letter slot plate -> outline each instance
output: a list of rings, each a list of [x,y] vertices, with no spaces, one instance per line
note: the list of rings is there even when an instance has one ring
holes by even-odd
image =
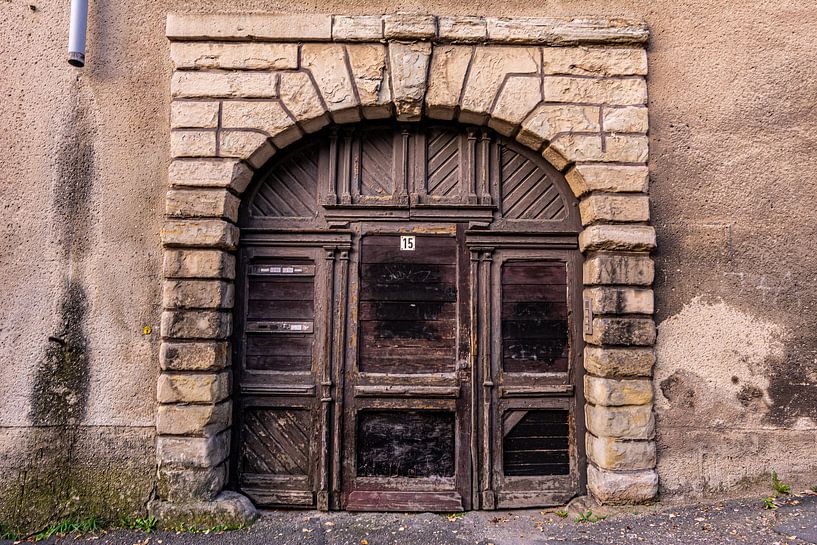
[[[309,321],[266,321],[262,322],[252,322],[247,324],[247,331],[253,333],[300,333],[302,334],[313,333],[313,322]]]
[[[315,276],[315,265],[293,264],[268,264],[260,265],[251,266],[250,274],[258,276]]]

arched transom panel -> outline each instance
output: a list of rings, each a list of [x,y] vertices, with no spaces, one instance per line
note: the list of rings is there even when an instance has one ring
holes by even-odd
[[[580,225],[576,200],[563,176],[539,156],[486,128],[429,124],[405,125],[372,124],[329,128],[274,158],[257,176],[244,205],[240,223],[246,226],[267,227],[324,227],[328,222],[361,218],[428,219],[452,219],[490,223],[496,228],[578,233]]]

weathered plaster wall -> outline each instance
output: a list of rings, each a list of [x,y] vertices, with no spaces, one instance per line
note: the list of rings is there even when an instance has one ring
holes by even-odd
[[[35,497],[57,501],[112,486],[123,509],[139,508],[151,494],[158,333],[142,334],[145,324],[157,329],[160,299],[160,226],[168,160],[168,88],[171,65],[163,28],[168,11],[237,11],[363,13],[418,11],[446,14],[498,15],[496,3],[485,1],[411,2],[327,1],[292,4],[278,1],[92,2],[87,69],[75,70],[65,63],[68,3],[8,0],[1,7],[5,23],[0,34],[5,63],[0,92],[3,101],[0,246],[0,369],[0,520],[10,517]],[[771,468],[805,486],[817,467],[814,436],[817,419],[817,344],[812,333],[817,325],[817,258],[811,249],[817,230],[817,174],[814,95],[817,79],[811,60],[817,57],[817,8],[799,0],[710,2],[575,0],[555,2],[511,0],[502,4],[500,15],[538,16],[619,15],[642,18],[651,26],[650,77],[652,212],[659,239],[656,294],[659,330],[656,393],[660,468],[663,495],[736,493],[758,483]]]

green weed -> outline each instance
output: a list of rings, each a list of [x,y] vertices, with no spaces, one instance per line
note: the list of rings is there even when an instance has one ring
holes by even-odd
[[[590,509],[585,512],[580,511],[578,515],[574,520],[577,523],[593,523],[598,522],[607,518],[607,515],[594,515]]]
[[[18,539],[19,535],[9,527],[0,523],[0,541],[5,540],[14,541]]]
[[[123,517],[120,522],[121,527],[130,530],[137,530],[149,533],[156,531],[158,527],[158,521],[153,515],[146,518],[131,516],[129,517]]]
[[[81,520],[64,520],[58,523],[52,525],[36,533],[32,536],[35,541],[40,541],[55,536],[62,536],[70,534],[86,534],[98,532],[101,528],[100,524],[97,518],[93,517],[92,518]]]
[[[568,512],[564,510],[559,510],[554,513],[554,514],[559,517],[561,518],[565,518],[568,516]]]
[[[790,485],[785,484],[779,480],[778,475],[774,469],[772,472],[772,482],[774,490],[777,495],[786,495],[790,494],[791,490]]]
[[[453,522],[465,516],[466,512],[454,512],[450,513],[444,513],[441,515],[448,519],[448,521]]]
[[[763,504],[763,508],[769,510],[773,510],[778,508],[778,507],[775,502],[775,498],[774,496],[770,496],[770,497],[761,498],[761,500]]]

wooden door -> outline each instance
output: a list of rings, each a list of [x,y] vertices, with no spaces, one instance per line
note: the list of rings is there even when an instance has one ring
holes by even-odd
[[[350,510],[457,511],[470,508],[469,410],[470,404],[469,262],[464,245],[464,228],[444,228],[440,234],[426,234],[421,230],[362,232],[353,273],[352,293],[357,293],[358,304],[351,309],[352,334],[348,348],[345,387],[344,418],[345,429],[343,507]]]

